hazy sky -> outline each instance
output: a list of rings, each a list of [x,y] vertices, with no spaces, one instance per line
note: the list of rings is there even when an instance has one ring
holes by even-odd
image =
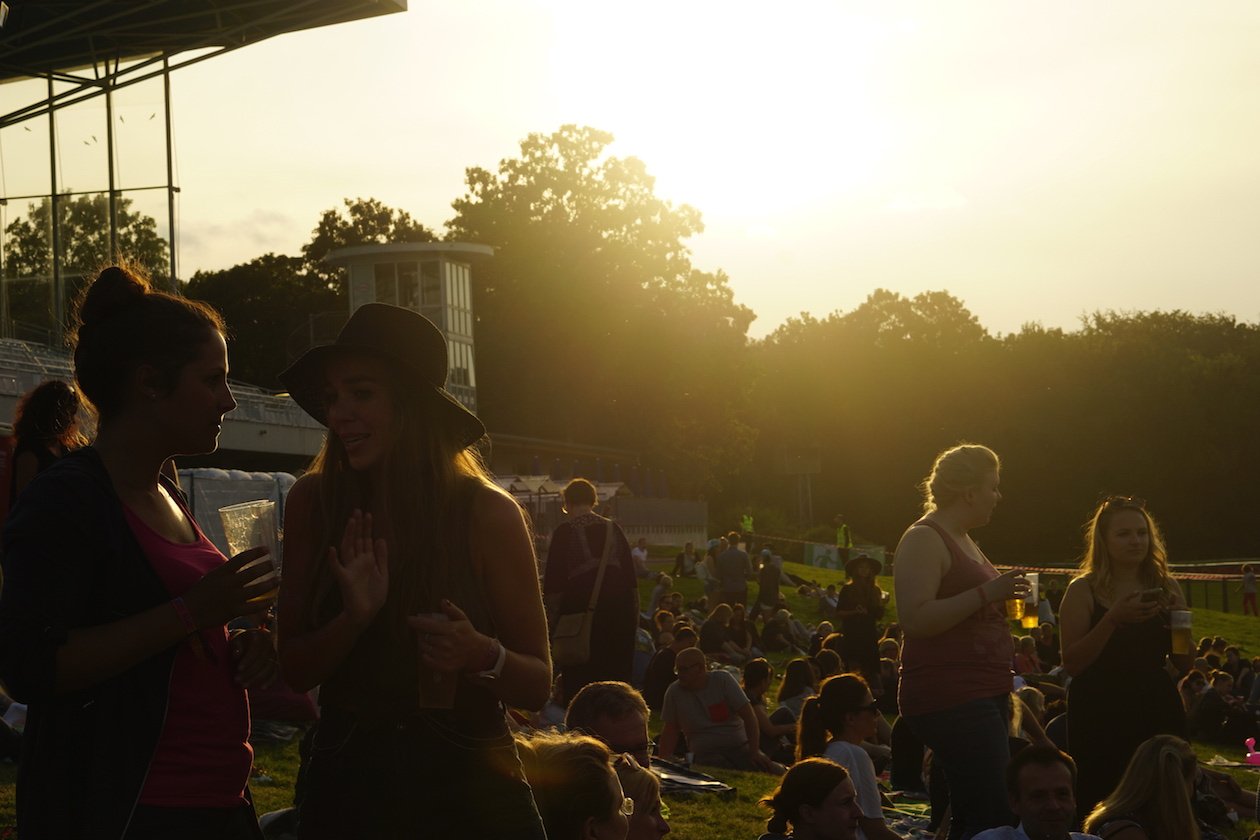
[[[1074,328],[1080,315],[1097,309],[1222,311],[1260,321],[1260,9],[1254,0],[1200,4],[1161,2],[744,3],[691,0],[616,2],[529,0],[412,1],[406,13],[281,37],[177,72],[174,79],[181,227],[181,275],[244,261],[269,251],[296,254],[323,210],[354,196],[375,197],[440,230],[462,190],[465,166],[495,167],[529,132],[551,132],[564,123],[588,124],[615,134],[614,154],[641,157],[657,180],[657,195],[699,208],[707,229],[689,242],[697,267],[728,272],[737,299],[759,314],[752,334],[766,334],[791,314],[853,309],[877,286],[909,294],[942,287],[957,296],[994,332],[1016,331],[1025,321]]]

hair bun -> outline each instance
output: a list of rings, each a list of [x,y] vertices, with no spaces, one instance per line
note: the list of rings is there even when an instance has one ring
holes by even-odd
[[[124,267],[110,266],[101,272],[85,293],[79,309],[79,321],[84,326],[89,326],[105,320],[132,306],[144,298],[149,292],[151,287],[147,279]]]

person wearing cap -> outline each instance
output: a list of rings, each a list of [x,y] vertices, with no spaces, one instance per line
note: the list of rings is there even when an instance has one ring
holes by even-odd
[[[494,485],[473,445],[486,434],[481,421],[446,390],[447,344],[437,326],[416,312],[372,302],[356,310],[333,344],[311,348],[280,376],[295,402],[329,430],[310,470],[291,489],[285,509],[285,576],[279,603],[280,660],[285,679],[297,691],[320,686],[321,719],[312,744],[299,811],[300,838],[458,836],[542,838],[544,831],[504,718],[504,705],[537,711],[548,699],[552,679],[547,633],[532,541],[519,505]]]
[[[882,618],[885,606],[885,594],[876,583],[876,576],[882,567],[879,561],[862,552],[847,561],[845,568],[849,580],[840,590],[837,598],[836,615],[841,621],[843,633],[841,656],[850,669],[859,670],[871,686],[879,687],[878,621]]]

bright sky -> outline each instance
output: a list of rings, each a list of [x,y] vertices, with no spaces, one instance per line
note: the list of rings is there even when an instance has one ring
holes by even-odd
[[[921,2],[733,2],[729,0],[475,0],[463,3],[414,0],[406,13],[282,37],[176,72],[174,79],[181,227],[181,275],[246,261],[267,251],[296,254],[322,211],[354,196],[375,197],[438,229],[450,217],[467,166],[495,167],[527,134],[578,122],[614,133],[613,153],[642,158],[657,181],[657,195],[699,208],[707,230],[689,242],[698,268],[727,271],[737,298],[759,314],[752,333],[763,336],[790,315],[854,309],[878,286],[910,295],[942,287],[961,298],[991,332],[1010,332],[1031,321],[1074,329],[1081,314],[1100,309],[1175,309],[1228,312],[1252,323],[1260,317],[1260,4],[1247,0],[1200,4],[1123,0],[1107,3]]]

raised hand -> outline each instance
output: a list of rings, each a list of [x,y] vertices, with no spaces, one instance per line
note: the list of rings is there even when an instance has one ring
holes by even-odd
[[[388,551],[385,539],[373,539],[371,514],[365,514],[356,509],[350,518],[344,532],[340,550],[329,547],[328,560],[341,592],[344,613],[354,625],[362,627],[370,623],[385,602],[389,584]]]
[[[277,588],[271,564],[267,562],[254,563],[269,554],[267,548],[261,546],[248,549],[206,574],[184,593],[183,600],[199,629],[221,625],[237,617],[264,613],[271,603],[266,596]]]

